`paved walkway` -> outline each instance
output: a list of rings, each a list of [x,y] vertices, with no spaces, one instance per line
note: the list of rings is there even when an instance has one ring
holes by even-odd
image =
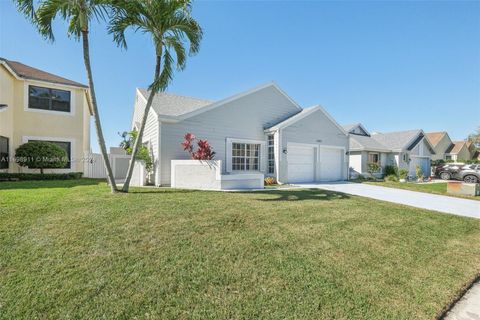
[[[446,315],[444,319],[449,320],[480,320],[480,282],[478,282],[473,286],[472,286],[462,298],[455,305]]]
[[[400,189],[390,188],[365,184],[345,182],[327,183],[303,184],[296,185],[305,188],[316,188],[356,195],[376,199],[410,206],[468,217],[480,218],[480,201],[452,197],[418,192]]]

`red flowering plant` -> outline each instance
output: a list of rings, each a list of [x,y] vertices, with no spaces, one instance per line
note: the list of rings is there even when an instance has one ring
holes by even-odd
[[[191,159],[196,160],[214,160],[215,152],[213,151],[211,146],[207,140],[203,140],[199,139],[198,140],[197,145],[198,147],[196,151],[194,149],[194,142],[197,138],[192,133],[188,133],[184,136],[184,140],[181,144],[184,150],[190,154]]]

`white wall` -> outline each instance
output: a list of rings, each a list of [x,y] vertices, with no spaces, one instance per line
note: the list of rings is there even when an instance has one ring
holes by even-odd
[[[342,148],[342,175],[344,179],[348,179],[348,159],[345,153],[349,147],[349,143],[348,136],[340,129],[320,110],[319,110],[281,130],[281,142],[282,148],[286,147],[288,143],[298,143],[311,144],[319,146],[330,146]],[[288,165],[287,154],[281,152],[279,161],[280,171],[277,180],[283,183],[288,183]],[[320,172],[320,162],[322,161],[321,156],[317,164],[316,173]]]
[[[199,138],[208,140],[216,154],[215,159],[222,160],[222,172],[226,171],[227,138],[248,139],[266,141],[266,135],[263,130],[301,111],[295,105],[274,87],[267,87],[256,92],[225,104],[219,107],[190,118],[178,123],[161,123],[161,144],[160,148],[161,158],[161,185],[170,185],[170,161],[176,159],[188,159],[189,155],[182,149],[181,144],[186,133],[192,133]],[[261,167],[266,168],[267,157],[265,156]]]

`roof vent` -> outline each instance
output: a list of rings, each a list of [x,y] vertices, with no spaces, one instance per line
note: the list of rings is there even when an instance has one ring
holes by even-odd
[[[8,106],[7,104],[0,104],[0,110],[6,109]]]

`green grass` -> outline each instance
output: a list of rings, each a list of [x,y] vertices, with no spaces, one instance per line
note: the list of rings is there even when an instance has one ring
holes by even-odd
[[[387,187],[403,189],[421,192],[451,196],[452,197],[457,197],[475,200],[480,200],[480,196],[468,196],[454,195],[447,193],[447,183],[432,183],[426,184],[410,183],[406,183],[383,181],[366,181],[365,183],[373,185],[377,185]]]
[[[320,190],[298,190],[239,193],[138,189],[129,194],[112,195],[105,184],[92,180],[75,181],[25,182],[0,183],[0,319],[133,319],[402,319],[433,319],[457,295],[460,288],[474,279],[480,270],[480,221]]]

